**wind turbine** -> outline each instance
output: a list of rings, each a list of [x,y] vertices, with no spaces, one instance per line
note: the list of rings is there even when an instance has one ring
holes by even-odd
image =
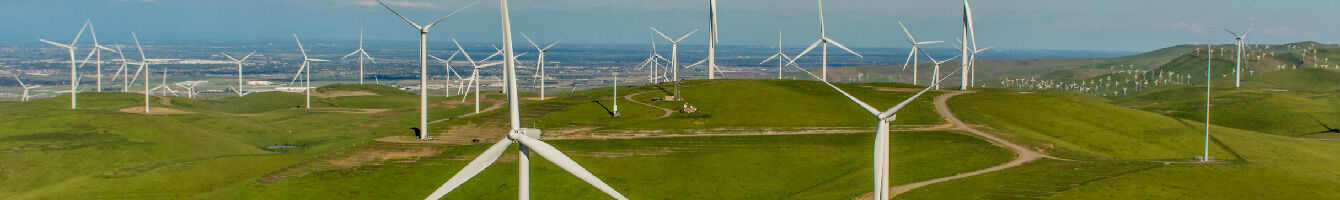
[[[459,75],[450,65],[450,61],[454,59],[455,56],[461,53],[461,49],[453,53],[448,59],[443,59],[430,55],[428,56],[441,62],[444,66],[448,73],[445,80],[447,82],[444,84],[445,88],[444,89],[446,93],[443,95],[447,96],[451,96],[450,91],[451,91],[450,84],[452,75],[456,75],[458,80],[461,79]]]
[[[240,59],[237,59],[225,53],[221,54],[236,63],[237,67],[238,78],[237,87],[235,90],[238,96],[242,96],[246,94],[243,90],[243,83],[242,79],[243,75],[242,73],[243,63],[246,60],[256,52],[254,51],[244,56]]]
[[[717,27],[717,19],[716,0],[709,0],[709,40],[708,47],[709,47],[707,60],[708,62],[708,71],[709,79],[715,79],[715,76],[717,67],[715,64],[715,44],[719,42]]]
[[[77,48],[75,45],[85,29],[88,25],[87,20],[72,41],[68,44],[57,43],[43,39],[39,39],[39,41],[60,47],[66,49],[69,55],[70,60],[71,76],[70,74],[71,84],[71,96],[71,109],[77,109],[77,96],[78,76],[76,63],[75,56],[75,49]]]
[[[29,90],[35,88],[40,87],[40,85],[29,86],[25,84],[21,81],[17,75],[12,75],[15,79],[20,85],[23,90],[21,98],[21,101],[28,101],[29,99]]]
[[[89,29],[94,44],[94,48],[93,53],[97,59],[95,64],[96,68],[96,83],[97,87],[95,89],[96,92],[102,92],[102,70],[101,66],[102,62],[101,57],[101,51],[114,51],[113,49],[100,45],[96,36],[96,33],[90,19],[86,23]]]
[[[965,90],[969,87],[970,75],[971,74],[975,73],[974,69],[971,69],[972,65],[975,60],[975,53],[969,50],[968,42],[961,43],[962,48],[960,48],[962,53],[961,57],[962,61],[962,65],[964,69],[964,73],[961,73],[962,77],[961,90]],[[972,11],[968,0],[963,0],[964,4],[963,27],[963,36],[964,40],[970,40],[972,44],[971,48],[975,50],[977,47],[975,40],[975,32],[973,28],[973,24]]]
[[[359,73],[360,75],[359,80],[359,84],[364,84],[364,58],[374,63],[376,63],[374,58],[366,53],[363,47],[363,31],[361,28],[360,31],[359,48],[341,58],[342,60],[350,56],[358,55],[359,63]]]
[[[863,56],[826,36],[826,30],[824,22],[822,3],[822,0],[818,0],[819,4],[818,5],[821,37],[814,43],[803,51],[790,61],[792,64],[814,48],[822,44],[821,53],[822,66],[821,77],[822,80],[827,81],[827,53],[828,45],[831,44],[859,57],[863,58]]]
[[[420,81],[420,120],[419,127],[426,133],[420,135],[420,140],[427,139],[427,131],[430,130],[427,125],[428,96],[427,89],[428,76],[426,44],[426,36],[431,28],[444,20],[448,17],[478,3],[476,2],[457,9],[446,15],[437,19],[433,22],[425,26],[421,26],[409,20],[379,0],[377,2],[409,24],[420,32],[420,58],[421,62]]]
[[[904,25],[900,19],[898,22],[900,26],[904,31],[908,38],[907,42],[912,45],[912,47],[907,60],[904,65],[904,71],[909,61],[913,66],[914,71],[913,74],[913,84],[916,85],[919,83],[918,78],[918,66],[919,61],[917,55],[920,51],[919,45],[927,45],[931,44],[940,43],[944,41],[932,41],[920,42],[916,41],[910,32]],[[933,77],[938,77],[938,73],[937,75]],[[938,66],[936,71],[938,72]]]
[[[920,96],[931,90],[933,86],[929,86],[912,96],[898,104],[882,112],[867,104],[827,81],[821,81],[848,98],[861,107],[875,118],[877,122],[877,130],[875,139],[873,164],[874,166],[874,199],[880,200],[889,199],[889,163],[888,158],[890,149],[889,146],[889,130],[890,122],[895,120],[897,112],[916,99]],[[937,77],[931,85],[936,85],[950,76],[946,75],[944,78]],[[797,66],[797,68],[816,78],[820,78],[806,70]],[[962,70],[961,68],[949,73],[949,75]]]
[[[491,66],[501,64],[499,63],[494,63],[490,64],[480,65],[470,57],[468,52],[454,39],[452,39],[453,43],[457,46],[461,54],[465,56],[467,60],[472,65],[473,71],[469,79],[470,83],[469,84],[474,86],[467,86],[461,88],[465,89],[465,95],[462,96],[462,102],[464,102],[469,95],[469,88],[474,88],[475,95],[475,113],[480,113],[480,109],[479,78],[479,70],[483,68]],[[461,80],[464,85],[465,80]]]
[[[690,36],[698,30],[696,29],[682,36],[677,39],[672,39],[653,27],[650,28],[660,36],[661,36],[672,44],[671,68],[672,68],[672,81],[674,81],[676,85],[675,86],[674,97],[677,99],[682,99],[679,92],[679,85],[680,79],[677,72],[679,68],[678,64],[677,51],[679,42],[686,38]]]
[[[541,101],[545,100],[545,59],[545,54],[548,50],[550,48],[562,41],[562,40],[557,41],[550,44],[542,48],[541,48],[535,43],[523,32],[522,33],[523,37],[535,48],[537,49],[538,53],[537,63],[540,93],[540,99]]]
[[[931,59],[934,65],[933,72],[933,77],[940,77],[940,65],[954,59],[960,57],[958,56],[952,57],[948,59],[941,60],[937,60],[931,56],[927,53],[919,49],[918,50],[921,54],[925,55],[930,59]],[[940,81],[936,81],[931,83],[930,87],[932,87],[936,90],[940,90]],[[955,70],[958,71],[960,70]]]
[[[1233,35],[1236,41],[1235,63],[1235,67],[1234,71],[1235,75],[1234,84],[1235,82],[1235,88],[1240,86],[1242,66],[1242,59],[1246,45],[1244,41],[1247,36],[1252,28],[1252,26],[1250,26],[1240,35],[1227,29],[1223,29],[1227,32]]]
[[[144,87],[145,111],[144,109],[145,114],[150,113],[150,104],[151,98],[150,98],[149,79],[149,62],[145,55],[142,47],[138,41],[138,39],[135,33],[131,32],[133,38],[140,55],[141,59],[137,64],[140,66],[135,75],[136,79],[139,77],[140,72],[144,72],[144,78],[143,83]]]
[[[779,30],[778,45],[777,47],[778,51],[774,54],[760,63],[761,64],[765,63],[771,60],[776,59],[778,63],[778,70],[777,68],[778,79],[782,79],[782,70],[784,66],[791,58],[784,54],[782,46],[781,35],[781,31]]]
[[[651,37],[651,50],[649,53],[649,57],[641,63],[637,69],[641,70],[640,69],[645,67],[649,67],[648,71],[649,71],[648,79],[649,83],[656,84],[660,78],[664,78],[664,76],[659,76],[658,70],[663,66],[659,62],[663,60],[668,62],[669,60],[658,54],[656,47],[656,41],[654,33]]]
[[[129,63],[123,54],[121,47],[118,44],[115,51],[121,59],[122,62],[120,67],[118,69],[114,74],[111,81],[115,81],[119,76],[123,81],[123,86],[121,92],[129,92],[130,82],[132,82],[130,78],[128,73],[127,66]]]
[[[171,89],[166,83],[167,70],[165,69],[160,71],[162,71],[162,80],[159,86],[156,87],[152,90],[162,91],[162,96],[167,96],[169,91],[170,92],[174,95],[172,96],[177,96],[177,92],[176,91]]]
[[[300,68],[297,73],[292,80],[297,80],[300,76],[304,79],[303,85],[306,98],[305,103],[305,109],[310,109],[311,107],[310,100],[312,87],[310,83],[310,74],[311,62],[328,62],[329,60],[309,58],[305,51],[305,49],[302,45],[300,40],[295,32],[294,34],[295,40],[297,43],[303,56],[303,60]]]
[[[532,151],[547,159],[552,163],[614,198],[621,200],[628,199],[552,146],[538,139],[541,134],[541,130],[530,128],[521,128],[519,99],[517,93],[516,76],[510,24],[507,6],[507,0],[500,0],[501,10],[503,40],[505,53],[504,63],[506,80],[507,94],[508,99],[511,130],[508,135],[482,153],[426,198],[432,200],[439,199],[485,169],[500,157],[505,150],[513,143],[519,143],[518,176],[519,174],[518,199],[529,199],[529,155]]]

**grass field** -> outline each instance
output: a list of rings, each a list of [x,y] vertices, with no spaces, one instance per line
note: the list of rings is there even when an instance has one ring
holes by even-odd
[[[253,178],[339,149],[352,144],[391,134],[408,134],[408,125],[417,118],[417,113],[391,111],[375,114],[348,113],[346,108],[292,109],[283,102],[293,103],[302,97],[291,93],[260,93],[217,101],[154,96],[153,109],[169,108],[183,111],[183,114],[153,115],[118,112],[122,108],[143,106],[143,95],[127,93],[89,93],[80,94],[80,110],[68,110],[68,98],[48,98],[27,102],[0,102],[0,158],[0,187],[0,197],[26,199],[111,198],[136,199],[179,199],[193,196]],[[300,147],[294,151],[264,150],[269,145],[290,145]],[[464,109],[433,109],[439,115],[464,113]],[[247,101],[257,105],[229,108],[236,103],[229,100]],[[161,105],[165,98],[170,98],[171,105]],[[237,111],[249,114],[241,115],[222,111]],[[405,126],[380,126],[384,124],[405,124]],[[285,106],[262,107],[266,104],[276,104]]]
[[[651,139],[587,141],[549,141],[622,193],[633,199],[661,198],[668,199],[843,199],[857,196],[870,191],[870,148],[872,136],[868,134],[848,134],[844,135],[817,135]],[[253,185],[211,195],[222,199],[281,198],[320,199],[325,198],[421,198],[452,174],[487,145],[474,145],[447,151],[441,156],[422,159],[412,164],[395,164],[322,172],[266,185]],[[898,132],[893,135],[893,183],[905,183],[964,172],[1004,162],[1011,157],[1011,153],[970,136],[944,132]],[[533,158],[531,167],[532,195],[538,199],[605,199],[604,194],[541,159]],[[516,179],[515,154],[510,151],[497,163],[449,195],[449,199],[506,199],[515,197]],[[958,159],[940,159],[951,156]]]
[[[1214,137],[1210,154],[1217,159],[1231,161],[1219,164],[1162,164],[1160,160],[1186,161],[1198,154],[1201,142],[1198,137],[1200,123],[1103,103],[1097,100],[1069,96],[990,91],[966,95],[949,101],[956,112],[969,121],[1022,136],[1012,139],[1034,144],[1051,143],[1062,150],[1054,155],[1091,161],[1062,161],[1046,160],[993,174],[953,181],[908,193],[907,198],[945,198],[945,192],[953,190],[969,197],[986,198],[1020,198],[1051,197],[1061,199],[1239,199],[1336,199],[1335,193],[1319,192],[1333,190],[1340,181],[1340,170],[1329,166],[1340,164],[1340,143],[1289,137],[1215,126],[1210,130]],[[1034,121],[1046,121],[1045,125]]]

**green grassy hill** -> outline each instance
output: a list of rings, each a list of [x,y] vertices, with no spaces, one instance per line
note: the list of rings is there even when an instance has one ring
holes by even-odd
[[[131,107],[143,106],[143,94],[110,92],[102,93],[80,93],[80,109],[70,111],[68,97],[45,98],[29,102],[0,102],[0,161],[0,194],[0,198],[27,199],[109,198],[116,199],[183,199],[261,177],[266,174],[340,149],[350,145],[390,134],[404,134],[407,126],[380,126],[384,124],[408,124],[417,118],[417,114],[390,112],[375,114],[363,114],[333,110],[315,110],[291,109],[282,102],[300,102],[300,96],[289,93],[261,93],[218,101],[188,99],[179,97],[154,97],[153,109],[178,109],[178,114],[143,115]],[[297,149],[266,149],[272,145],[291,145]],[[241,115],[215,110],[242,111],[251,114]],[[248,102],[246,106],[232,107],[242,105],[232,100]],[[281,104],[271,108],[261,104]]]
[[[914,199],[975,198],[1132,199],[1156,198],[1165,199],[1273,199],[1282,198],[1305,199],[1337,199],[1336,193],[1322,192],[1340,188],[1340,170],[1329,166],[1340,164],[1340,143],[1287,137],[1216,126],[1211,129],[1214,139],[1210,154],[1220,160],[1233,160],[1227,163],[1213,164],[1177,164],[1146,160],[1151,158],[1185,160],[1199,153],[1198,127],[1202,124],[1133,109],[1109,105],[1097,100],[1041,94],[1021,94],[1005,92],[981,92],[962,96],[950,101],[955,111],[968,120],[996,129],[1020,134],[1010,139],[1035,144],[1055,143],[1057,147],[1099,155],[1079,161],[1064,161],[1046,160],[991,174],[952,181],[913,191],[898,197]],[[1106,149],[1127,149],[1120,152],[1102,152]],[[1075,157],[1062,151],[1053,155]],[[1028,102],[1027,106],[1018,106],[1020,102]],[[1035,121],[1043,121],[1050,125],[1042,125]]]

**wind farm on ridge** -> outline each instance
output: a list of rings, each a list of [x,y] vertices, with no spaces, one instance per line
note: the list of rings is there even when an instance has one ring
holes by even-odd
[[[745,30],[757,26],[740,2],[677,2],[694,13],[693,25],[664,21],[637,22],[622,29],[596,30],[602,39],[630,38],[636,44],[601,44],[537,23],[536,13],[548,14],[563,2],[379,0],[347,4],[370,14],[358,23],[345,22],[337,40],[324,31],[250,30],[277,40],[222,42],[174,42],[159,34],[113,26],[144,27],[90,15],[67,43],[63,33],[0,45],[0,74],[10,76],[0,82],[0,158],[0,199],[532,199],[1340,199],[1340,165],[1340,99],[1340,64],[1329,63],[1329,57],[1340,57],[1340,45],[1312,41],[1326,37],[1294,37],[1273,45],[1286,35],[1274,22],[1240,15],[1233,23],[1193,28],[1183,43],[1166,43],[1152,51],[1042,50],[1019,48],[1000,23],[1011,22],[1001,3],[955,2],[938,17],[893,17],[862,27],[857,7],[881,3],[816,0],[791,14],[815,24],[788,24],[769,30]],[[895,42],[876,45],[857,33],[871,32]],[[938,9],[944,3],[899,3]],[[104,29],[101,42],[93,28],[95,20]],[[419,38],[408,37],[404,23],[416,30]],[[402,27],[383,30],[379,23]]]

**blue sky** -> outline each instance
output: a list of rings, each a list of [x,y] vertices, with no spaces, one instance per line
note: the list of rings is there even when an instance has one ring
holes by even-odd
[[[1310,40],[1322,42],[1340,41],[1340,29],[1330,8],[1340,8],[1340,0],[1280,0],[1268,1],[1200,0],[979,0],[972,2],[976,18],[979,45],[1018,49],[1062,49],[1135,51],[1150,50],[1177,44],[1204,43],[1206,29],[1216,29],[1216,43],[1228,43],[1231,39],[1222,29],[1243,30],[1254,21],[1257,25],[1248,39],[1250,43],[1283,43]],[[44,38],[56,41],[69,41],[86,17],[93,19],[101,40],[128,41],[130,31],[136,31],[142,39],[164,42],[181,41],[231,42],[236,41],[286,41],[294,31],[311,40],[356,40],[360,26],[365,29],[369,41],[409,41],[417,39],[417,32],[371,0],[10,0],[0,5],[0,41],[23,42]],[[672,36],[702,29],[684,43],[706,43],[707,0],[512,0],[513,26],[540,41],[563,39],[565,43],[603,43],[640,44],[648,42],[652,25]],[[824,2],[829,37],[850,46],[867,47],[906,47],[896,20],[903,20],[920,40],[954,40],[958,35],[961,0],[830,0]],[[812,0],[718,0],[721,43],[731,45],[774,45],[779,30],[783,32],[783,42],[792,47],[807,45],[818,38],[817,2]],[[486,0],[447,20],[429,35],[431,41],[450,41],[493,42],[499,39],[497,1]],[[474,0],[387,0],[416,23],[425,23]]]

